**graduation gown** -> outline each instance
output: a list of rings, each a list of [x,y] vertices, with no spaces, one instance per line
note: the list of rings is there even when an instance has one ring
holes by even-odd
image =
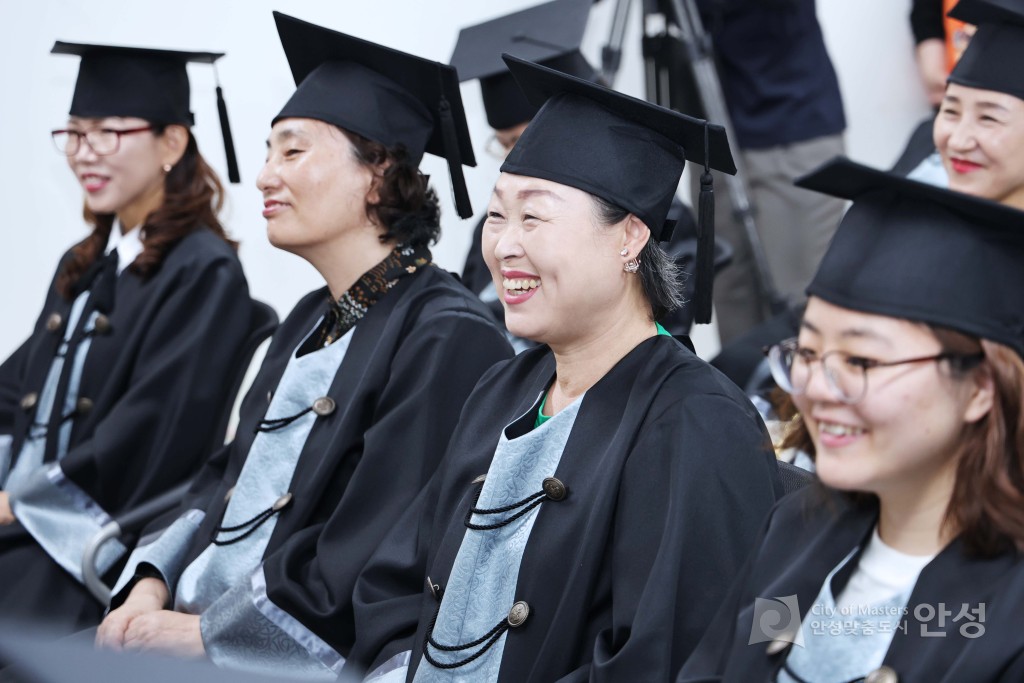
[[[673,338],[660,335],[642,342],[584,395],[554,475],[569,491],[563,500],[540,503],[519,568],[514,598],[530,606],[525,622],[506,633],[498,681],[670,681],[697,642],[751,548],[761,521],[781,491],[771,445],[756,411],[734,385]],[[464,522],[480,488],[479,475],[488,472],[503,427],[510,438],[532,427],[540,397],[553,381],[556,363],[549,349],[539,346],[491,370],[470,398],[441,471],[373,558],[355,588],[357,639],[350,661],[374,675],[405,663],[410,682],[422,657],[424,641],[466,533]],[[485,634],[465,633],[465,642]]]
[[[796,599],[799,615],[782,608],[777,628],[798,627],[809,611],[827,575],[855,548],[860,548],[832,581],[832,594],[839,595],[847,583],[878,520],[878,503],[851,504],[834,493],[824,494],[820,486],[811,486],[782,500],[769,517],[754,552],[704,638],[679,675],[677,683],[770,682],[789,651],[785,642],[771,643],[776,634],[755,630],[756,599],[771,601],[775,607],[785,606],[781,598]],[[907,602],[903,628],[896,629],[875,680],[887,683],[969,683],[1018,682],[1024,679],[1024,635],[1019,626],[1024,607],[1024,562],[1017,551],[986,559],[969,556],[958,537],[923,568]]]
[[[317,418],[301,447],[289,484],[290,504],[278,513],[258,567],[245,568],[245,578],[202,613],[202,633],[208,656],[220,665],[285,675],[336,676],[354,639],[351,598],[354,582],[370,554],[435,472],[469,392],[487,369],[513,353],[484,306],[450,275],[431,265],[401,279],[354,325],[347,348],[327,391],[337,408]],[[325,287],[304,297],[278,329],[259,372],[242,405],[237,438],[209,461],[173,523],[140,544],[115,590],[114,608],[126,598],[139,564],[152,562],[174,594],[183,571],[209,548],[224,515],[256,437],[255,427],[268,415],[268,406],[294,353],[322,317],[330,294]]]
[[[66,450],[56,466],[58,429],[47,431],[44,463],[50,481],[16,502],[14,513],[23,520],[0,528],[0,613],[5,617],[43,620],[60,633],[98,624],[103,608],[80,583],[75,563],[80,560],[89,529],[98,530],[106,516],[126,511],[194,475],[214,442],[223,407],[234,398],[228,395],[238,354],[249,332],[251,305],[246,281],[235,252],[211,231],[201,228],[185,237],[168,252],[159,270],[145,281],[127,269],[117,276],[106,324],[97,324],[84,357]],[[65,334],[74,303],[63,298],[51,283],[43,310],[29,339],[0,366],[0,451],[6,442],[14,468],[35,418],[40,393]],[[63,415],[75,349],[71,348],[56,392],[53,412]],[[92,326],[98,296],[92,291],[82,297],[81,324]],[[38,520],[43,528],[54,515],[62,515],[47,533],[25,530]],[[73,532],[61,533],[73,517],[83,524]],[[74,568],[66,571],[58,560]]]

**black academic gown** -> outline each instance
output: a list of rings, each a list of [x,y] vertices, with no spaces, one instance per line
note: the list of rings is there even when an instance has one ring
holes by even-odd
[[[508,632],[498,681],[513,683],[565,681],[670,681],[703,633],[750,550],[762,519],[779,493],[777,467],[765,430],[754,408],[732,384],[672,337],[656,336],[638,345],[585,395],[555,474],[570,491],[565,500],[541,504],[524,554],[515,595],[532,608],[525,624]],[[554,359],[548,347],[539,347],[493,369],[470,398],[441,471],[369,564],[356,589],[357,640],[350,663],[371,670],[411,649],[410,681],[420,661],[425,634],[439,603],[425,585],[427,576],[443,590],[466,531],[464,520],[479,488],[478,476],[487,472],[503,427],[523,416],[509,431],[519,433],[533,424],[539,395],[554,380]]]
[[[238,354],[250,330],[251,300],[241,266],[233,249],[209,230],[200,229],[184,238],[167,253],[159,270],[146,281],[126,269],[116,279],[108,332],[94,336],[83,370],[79,395],[92,401],[91,411],[74,415],[68,451],[60,464],[64,475],[110,515],[125,511],[194,475],[211,448],[224,406],[234,398],[228,394]],[[68,632],[99,623],[103,608],[78,581],[55,563],[18,522],[0,529],[0,615],[18,619],[40,619],[58,632]],[[34,415],[19,405],[22,397],[41,390],[64,331],[63,325],[46,328],[54,313],[66,322],[72,305],[50,286],[45,305],[30,338],[0,366],[0,434],[12,434],[15,461]],[[55,438],[48,438],[46,461],[52,460]],[[54,406],[64,405],[62,381]],[[81,318],[85,318],[93,305],[91,300]]]
[[[367,312],[354,328],[352,339],[328,393],[337,402],[335,411],[317,419],[299,456],[290,487],[292,503],[280,513],[262,558],[267,594],[270,601],[344,658],[354,640],[351,597],[356,577],[380,541],[432,476],[445,450],[467,396],[485,371],[513,353],[483,305],[448,273],[431,266],[403,278]],[[223,518],[229,495],[241,471],[272,396],[293,353],[324,313],[330,292],[325,287],[304,297],[277,330],[258,374],[241,407],[236,439],[214,456],[198,478],[181,510],[202,509],[206,515],[185,557],[186,566],[205,550]],[[280,634],[267,636],[267,646],[252,642],[252,651],[273,660],[271,646]],[[130,590],[124,589],[112,599],[116,608]],[[167,526],[166,518],[153,526]]]
[[[756,598],[772,600],[795,595],[801,614],[791,622],[794,627],[803,619],[816,599],[827,575],[856,547],[865,545],[878,521],[877,503],[854,505],[813,485],[782,500],[772,513],[743,572],[699,646],[678,676],[677,683],[755,683],[772,681],[788,649],[769,654],[769,645],[760,635],[750,645]],[[1019,553],[1011,552],[989,559],[971,558],[959,538],[938,554],[922,571],[908,601],[906,629],[896,630],[883,662],[898,678],[877,678],[888,683],[1017,683],[1024,680],[1024,633],[1020,628],[1024,605],[1024,561]],[[968,621],[953,622],[963,604],[974,608],[985,603],[984,634],[974,639],[962,636],[960,629]],[[939,627],[937,612],[931,621],[922,622],[915,619],[915,607],[928,604],[937,611],[941,603],[954,614],[945,618],[945,627]],[[832,594],[840,595],[857,564],[859,553],[832,580]],[[787,626],[787,617],[781,617],[779,628]],[[922,626],[935,635],[922,635]]]

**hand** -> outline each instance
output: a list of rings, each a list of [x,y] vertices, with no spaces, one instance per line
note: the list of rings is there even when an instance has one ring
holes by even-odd
[[[98,628],[95,643],[97,647],[118,650],[124,649],[126,633],[133,619],[145,614],[155,613],[163,610],[168,601],[169,593],[167,586],[161,580],[154,578],[143,578],[136,583],[128,597],[122,605],[108,614]]]
[[[6,491],[0,491],[0,525],[8,525],[16,521],[10,506],[9,496]]]
[[[945,42],[936,38],[931,38],[923,41],[917,45],[915,55],[920,76],[930,105],[934,107],[940,105],[944,97],[948,75],[946,68],[946,49]]]
[[[156,652],[183,657],[200,658],[206,655],[201,633],[199,616],[180,613],[167,610],[155,611],[134,617],[130,622],[125,632],[124,645],[125,650]]]

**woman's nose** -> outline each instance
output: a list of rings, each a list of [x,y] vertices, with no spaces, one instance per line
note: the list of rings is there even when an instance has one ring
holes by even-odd
[[[522,234],[521,228],[510,223],[505,226],[500,234],[494,244],[494,255],[498,260],[503,261],[512,258],[520,257],[524,255],[524,251],[521,238]]]
[[[279,180],[275,166],[272,161],[268,160],[261,169],[256,179],[256,187],[262,192],[272,189],[278,184]]]
[[[961,151],[971,149],[976,143],[973,126],[969,121],[961,120],[954,125],[950,134],[949,141],[949,147],[953,149]]]

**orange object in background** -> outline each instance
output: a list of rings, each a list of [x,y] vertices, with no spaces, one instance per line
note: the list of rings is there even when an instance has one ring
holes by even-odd
[[[971,38],[975,30],[974,26],[952,18],[948,16],[949,11],[957,4],[958,0],[943,0],[943,10],[947,57],[947,72],[952,71]]]

